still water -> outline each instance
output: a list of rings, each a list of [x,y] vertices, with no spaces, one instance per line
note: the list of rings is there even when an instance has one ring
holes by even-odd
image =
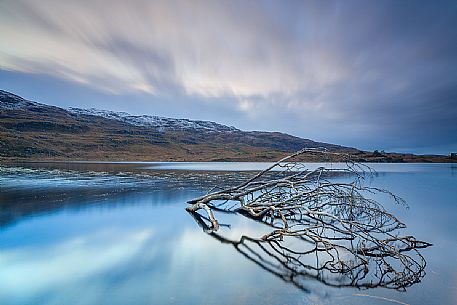
[[[426,275],[421,282],[401,292],[384,288],[361,290],[354,288],[333,288],[309,277],[303,290],[271,273],[241,254],[230,244],[223,243],[202,231],[193,218],[185,211],[186,201],[204,194],[212,187],[230,185],[253,175],[242,170],[260,170],[269,164],[257,163],[47,163],[0,166],[0,305],[31,304],[245,304],[457,304],[457,166],[448,164],[389,164],[375,165],[377,173],[368,181],[371,185],[389,189],[406,200],[410,209],[388,203],[385,208],[399,217],[408,226],[403,234],[409,234],[434,245],[421,251],[427,262]],[[259,235],[264,228],[239,215],[222,216],[232,226],[221,228],[225,235],[235,239],[244,234]]]

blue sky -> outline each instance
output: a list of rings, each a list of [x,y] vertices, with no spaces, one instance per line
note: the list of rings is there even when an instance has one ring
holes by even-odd
[[[0,87],[36,101],[66,107],[93,107],[125,111],[135,114],[148,114],[215,121],[247,130],[280,131],[307,138],[371,150],[378,149],[424,153],[447,153],[457,150],[457,22],[457,1],[148,1],[144,0],[118,1],[1,0],[0,5]]]

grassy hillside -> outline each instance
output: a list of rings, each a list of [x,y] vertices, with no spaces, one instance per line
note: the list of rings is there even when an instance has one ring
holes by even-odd
[[[278,132],[249,132],[227,128],[220,131],[190,128],[157,128],[149,126],[140,126],[117,120],[95,115],[75,113],[61,108],[28,101],[8,92],[0,90],[0,159],[5,160],[91,160],[130,161],[263,161],[274,160],[304,147],[313,148],[324,148],[330,151],[350,153],[362,161],[389,162],[449,162],[454,160],[447,157],[370,153],[360,151],[356,149],[304,139]],[[308,161],[320,161],[318,160],[308,159]]]

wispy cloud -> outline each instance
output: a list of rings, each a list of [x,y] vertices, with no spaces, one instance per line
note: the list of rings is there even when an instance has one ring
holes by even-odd
[[[240,96],[267,96],[273,93],[293,94],[300,90],[317,90],[341,80],[347,72],[333,50],[324,47],[322,43],[311,40],[300,41],[301,33],[289,35],[291,24],[283,24],[284,20],[277,20],[272,5],[249,4],[243,9],[242,3],[203,1],[133,1],[95,1],[90,3],[82,1],[51,1],[14,1],[3,3],[1,28],[2,42],[0,65],[5,69],[36,73],[47,73],[115,92],[143,90],[152,94],[158,94],[173,90],[182,90],[189,94],[214,97],[229,95]],[[296,20],[298,26],[310,32],[300,20]],[[305,15],[312,13],[305,10]]]

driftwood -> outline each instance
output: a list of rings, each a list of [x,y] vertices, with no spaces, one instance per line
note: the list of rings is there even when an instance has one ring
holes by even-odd
[[[376,200],[381,194],[398,204],[407,205],[402,199],[386,190],[364,185],[365,177],[373,172],[365,165],[353,162],[346,155],[314,150],[304,149],[277,162],[240,185],[216,191],[190,201],[187,209],[208,234],[222,242],[232,244],[237,250],[267,270],[303,289],[302,280],[311,277],[333,286],[352,286],[362,288],[384,287],[401,290],[421,280],[425,274],[425,260],[418,250],[430,246],[427,242],[420,241],[411,236],[401,236],[400,231],[406,226],[393,215],[385,210],[382,204]],[[238,213],[266,225],[272,229],[266,235],[255,237],[244,236],[238,241],[229,240],[216,232],[221,227],[213,212]],[[298,162],[302,156],[310,154],[316,155],[329,161],[338,160],[339,167],[320,167],[310,170],[302,163]],[[204,210],[207,216],[197,214],[197,210]],[[313,260],[310,264],[310,256]]]

